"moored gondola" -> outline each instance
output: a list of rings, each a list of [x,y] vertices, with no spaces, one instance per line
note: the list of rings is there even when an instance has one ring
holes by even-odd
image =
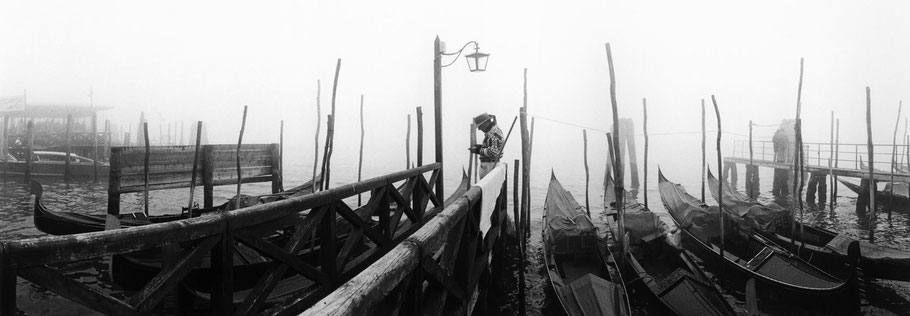
[[[550,283],[560,303],[568,315],[630,315],[631,309],[623,281],[615,279],[618,273],[610,274],[608,261],[612,256],[605,245],[598,241],[597,230],[590,218],[570,193],[565,190],[555,176],[551,177],[545,203],[543,218],[543,238],[544,258]]]
[[[724,298],[717,286],[696,263],[690,252],[671,244],[667,238],[668,231],[667,227],[656,214],[637,201],[633,195],[627,193],[624,200],[625,228],[630,250],[627,255],[627,273],[624,279],[632,281],[627,285],[634,295],[636,289],[646,289],[650,310],[658,314],[693,315],[736,315],[735,311]],[[608,224],[615,237],[618,229],[612,218],[608,216]],[[605,199],[605,205],[612,205],[615,209],[615,203]],[[612,189],[612,185],[608,185],[608,191]]]
[[[783,246],[794,245],[799,256],[814,265],[835,269],[843,267],[848,261],[848,246],[854,239],[817,226],[796,222],[796,234],[795,239],[792,233],[789,217],[783,216],[788,221],[769,225],[767,229],[756,229],[756,232],[761,233]],[[865,241],[859,241],[860,256],[860,264],[865,276],[880,278],[910,281],[910,252],[869,243]],[[775,204],[766,205],[750,200],[746,196],[735,190],[724,181],[723,188],[724,208],[738,214],[758,209],[766,213],[776,213],[789,214],[783,208]],[[718,180],[709,171],[708,180],[712,195],[717,198]]]
[[[720,262],[725,272],[734,272],[745,279],[753,279],[774,298],[812,309],[840,314],[856,313],[858,306],[858,297],[853,276],[846,280],[840,279],[804,261],[770,240],[752,232],[742,222],[741,218],[734,217],[725,212],[724,239],[724,248],[722,253],[720,246],[721,239],[718,207],[708,206],[701,201],[690,195],[679,185],[669,182],[659,170],[659,189],[663,203],[678,227],[706,261]],[[858,243],[851,243],[848,247],[851,258],[858,260],[859,248]]]

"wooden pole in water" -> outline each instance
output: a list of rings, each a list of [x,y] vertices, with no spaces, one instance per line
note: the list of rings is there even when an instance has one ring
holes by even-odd
[[[794,199],[794,203],[791,203],[791,213],[793,217],[791,223],[791,236],[796,236],[796,224],[798,220],[801,224],[803,210],[801,193],[802,185],[802,152],[801,129],[801,121],[800,117],[801,109],[801,92],[803,77],[803,60],[801,57],[800,64],[800,72],[798,90],[796,117],[794,129],[796,135],[793,173],[794,175],[792,191],[792,199]],[[791,238],[791,247],[794,246],[796,238]],[[799,209],[799,219],[795,218],[797,211],[797,206]]]
[[[518,258],[519,269],[518,273],[519,281],[519,315],[524,316],[525,314],[525,305],[526,301],[525,296],[525,287],[526,287],[524,275],[525,271],[525,251],[522,244],[523,239],[523,223],[520,222],[521,218],[519,214],[519,174],[520,170],[519,165],[519,159],[514,159],[513,192],[513,209],[516,231],[516,240],[518,251]]]
[[[529,231],[530,227],[529,211],[530,207],[529,203],[530,197],[530,179],[531,147],[530,134],[528,129],[527,114],[527,68],[524,68],[523,75],[523,105],[520,110],[520,123],[522,143],[522,176],[521,209],[522,222],[524,226],[523,232],[524,234],[523,239],[530,235]]]
[[[868,155],[869,165],[869,204],[869,235],[870,243],[874,243],[874,235],[876,216],[875,198],[876,186],[874,179],[874,166],[872,133],[871,112],[871,91],[869,87],[866,87],[866,97],[867,105],[866,110]]]
[[[361,95],[360,112],[360,118],[361,136],[359,149],[358,172],[358,181],[359,183],[362,179],[363,152],[365,133],[364,120],[363,109],[364,101],[364,97],[365,96]],[[358,206],[362,206],[362,198],[361,194],[358,194]]]
[[[109,158],[108,156],[110,152],[111,140],[111,131],[110,120],[105,120],[104,135],[104,141],[105,141],[103,154],[101,156],[105,159]]]
[[[469,126],[469,148],[472,148],[476,143],[476,126],[473,122]],[[468,173],[469,184],[471,181],[471,179],[474,179],[473,174],[474,158],[473,160],[474,154],[469,151],[468,166],[467,175]],[[476,182],[476,180],[473,181]]]
[[[327,181],[329,180],[329,164],[328,164],[331,147],[331,140],[334,127],[333,121],[333,117],[330,113],[327,117],[327,127],[326,142],[324,146],[322,167],[321,171],[322,177],[320,181],[320,190],[328,189]]]
[[[584,147],[583,145],[584,150],[583,157],[584,155],[585,178],[585,196],[586,212],[589,217],[591,216],[590,207],[589,196],[588,196],[590,176],[589,174],[588,157],[587,135],[586,130],[583,130],[583,141]]]
[[[283,175],[284,169],[283,164],[284,158],[283,160],[284,148],[285,150],[283,138],[284,132],[284,120],[280,120],[280,124],[279,147],[279,167],[280,171],[279,176],[279,191],[284,191],[283,186]],[[181,143],[182,141],[182,130],[181,132]],[[181,127],[183,126],[181,122]]]
[[[186,139],[184,138],[185,124],[183,120],[181,120],[180,125],[180,138],[178,144],[179,145],[184,145]]]
[[[235,209],[241,209],[241,195],[242,173],[240,159],[241,148],[247,115],[247,110],[248,108],[245,104],[243,112],[242,123],[238,139],[237,147],[236,152],[236,160],[237,182],[237,189],[236,198]]]
[[[644,183],[643,182],[644,190],[644,208],[649,211],[648,194],[648,153],[649,139],[647,129],[647,107],[646,100],[647,99],[643,98],[643,122],[644,144],[644,155],[643,159]]]
[[[616,96],[616,89],[614,69],[610,44],[606,43],[606,49],[610,79],[610,92],[613,123],[613,143],[615,156],[613,165],[615,176],[614,186],[615,194],[615,201],[618,218],[618,233],[617,240],[620,246],[620,267],[625,266],[626,257],[625,240],[624,206],[623,202],[624,196],[623,180],[622,159],[619,146],[619,118],[617,101]]]
[[[98,155],[97,132],[97,114],[96,112],[92,114],[92,120],[91,124],[92,128],[93,155],[92,160],[93,158],[93,181],[96,182],[98,181]]]
[[[836,185],[834,174],[833,172],[834,168],[834,155],[835,150],[834,141],[834,126],[835,120],[834,115],[834,111],[831,111],[830,138],[830,143],[829,147],[830,151],[828,164],[829,166],[829,175],[828,177],[830,181],[829,194],[832,198],[829,204],[829,210],[832,215],[834,213],[833,204],[834,206],[833,200],[834,200],[833,196],[835,195],[834,191],[837,184]]]
[[[720,257],[723,258],[725,249],[725,227],[724,222],[725,222],[723,206],[723,189],[722,191],[723,180],[718,181],[718,204],[720,228]],[[722,169],[721,136],[721,119],[718,106],[714,94],[711,98],[715,110],[718,128],[716,145],[717,147],[717,162],[718,174],[722,174]]]
[[[322,189],[328,189],[330,185],[330,163],[333,152],[334,138],[334,121],[336,118],[335,106],[337,94],[337,90],[339,75],[341,64],[341,60],[340,57],[337,61],[332,91],[331,108],[331,114],[329,117],[327,132],[326,149],[325,149],[323,165],[323,174]]]
[[[319,142],[321,119],[320,96],[321,89],[321,85],[319,80],[317,80],[317,95],[316,99],[317,119],[315,138],[314,155],[314,162],[312,172],[312,185],[311,192],[315,192],[317,188],[321,185],[317,181],[317,169],[319,158]]]
[[[444,156],[442,135],[443,131],[442,106],[442,77],[441,73],[442,69],[441,59],[444,52],[443,45],[437,35],[434,41],[434,59],[433,63],[434,75],[434,112],[435,144],[435,154],[436,162],[440,163],[438,174],[435,185],[436,195],[440,200],[445,199],[444,190],[444,179],[445,177],[443,160]]]
[[[896,140],[898,128],[899,128],[900,116],[902,108],[902,99],[899,103],[899,107],[894,130],[893,137],[892,152],[892,156],[890,172],[890,184],[889,205],[887,213],[888,217],[888,221],[890,222],[892,217],[891,215],[893,206],[894,183],[894,171],[897,166],[897,153]]]
[[[70,137],[72,121],[72,114],[67,115],[66,123],[65,138],[64,142],[65,144],[66,156],[64,172],[64,182],[68,184],[71,180],[71,171],[70,167],[71,153],[71,137]]]
[[[422,167],[423,163],[423,130],[422,109],[419,105],[417,108],[416,106],[417,132],[417,154],[416,152],[417,160],[417,165]]]
[[[406,164],[405,169],[409,169],[411,164],[410,159],[410,146],[411,124],[411,116],[409,113],[407,116],[406,144]]]
[[[706,164],[706,130],[705,107],[705,100],[703,99],[701,100],[702,128],[702,157],[701,166],[702,170],[701,175],[701,200],[705,202]]]
[[[526,232],[529,237],[530,235],[530,209],[531,205],[530,182],[530,173],[531,163],[533,155],[533,145],[535,125],[535,118],[532,116],[531,121],[528,146],[529,153],[528,154],[528,165],[529,171],[528,184],[526,189],[527,193],[526,197],[527,201],[525,211],[527,220],[527,228]]]
[[[27,142],[27,154],[25,176],[25,183],[30,183],[31,179],[31,174],[33,155],[33,126],[34,124],[32,120],[29,120],[27,124],[26,134]]]
[[[143,130],[145,151],[144,156],[144,179],[143,200],[144,212],[147,217],[149,213],[149,168],[150,148],[150,144],[148,132],[148,122],[142,122],[142,126]]]
[[[10,118],[7,116],[3,116],[3,127],[1,136],[0,141],[0,155],[4,164],[2,170],[3,168],[3,181],[7,181],[7,174],[9,166],[8,164],[9,156],[9,147],[8,142]]]
[[[835,150],[834,167],[838,169],[839,163],[839,119],[835,119]],[[838,186],[837,182],[838,176],[834,174],[834,180],[832,183],[834,190],[831,199],[831,205],[837,205]]]
[[[474,170],[474,183],[479,182],[479,171],[480,167],[479,154],[473,156],[473,162],[475,167]],[[472,145],[478,144],[477,139],[477,130],[479,126],[473,124],[470,136]],[[532,128],[533,126],[533,119],[532,121]]]
[[[755,188],[755,182],[753,179],[755,171],[754,165],[753,144],[753,124],[752,120],[749,120],[749,138],[748,142],[749,146],[749,165],[746,171],[747,178],[746,182],[747,194],[750,199],[756,199],[754,192],[757,188]]]
[[[188,206],[188,217],[193,217],[193,209],[195,189],[195,184],[197,180],[197,176],[198,164],[201,146],[201,138],[202,122],[198,120],[196,131],[195,151],[194,156],[192,173],[190,187],[190,192]]]

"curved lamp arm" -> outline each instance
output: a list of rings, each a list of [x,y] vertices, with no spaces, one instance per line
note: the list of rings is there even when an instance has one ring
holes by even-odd
[[[462,53],[464,49],[468,47],[468,45],[472,44],[473,43],[474,44],[474,48],[475,50],[479,50],[479,46],[477,42],[475,41],[470,41],[466,43],[465,43],[462,48],[455,52],[451,53],[439,52],[439,56],[436,58],[442,58],[442,56],[447,56],[456,55],[452,62],[442,66],[440,67],[447,67],[455,63],[458,59]]]

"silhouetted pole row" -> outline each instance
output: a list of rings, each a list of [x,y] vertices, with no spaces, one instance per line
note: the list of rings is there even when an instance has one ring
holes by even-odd
[[[720,231],[720,257],[724,259],[725,243],[725,227],[724,222],[725,222],[723,206],[723,190],[722,188],[724,180],[720,179],[718,182],[718,199],[717,197],[719,215]],[[722,174],[722,169],[721,136],[721,119],[719,111],[719,108],[714,95],[712,95],[711,98],[715,111],[718,126],[716,143],[717,149],[717,162],[718,174]]]
[[[315,137],[314,156],[314,160],[312,172],[312,181],[311,192],[315,192],[318,186],[322,185],[317,182],[317,169],[319,158],[319,140],[321,120],[320,96],[321,88],[321,84],[319,80],[317,80],[317,97],[316,95],[317,120]]]
[[[243,112],[241,128],[239,134],[237,146],[235,156],[237,176],[237,189],[236,198],[235,209],[239,209],[242,207],[241,200],[242,170],[240,160],[241,150],[243,135],[245,130],[245,126],[247,115],[247,110],[248,108],[245,104]]]
[[[891,215],[893,206],[894,182],[894,171],[897,166],[897,149],[896,145],[897,133],[899,126],[901,110],[902,110],[902,101],[899,101],[899,107],[894,130],[893,136],[892,151],[892,155],[890,173],[890,186],[889,205],[887,213],[889,223],[891,220]]]
[[[197,176],[198,164],[201,147],[201,138],[202,122],[197,120],[196,137],[192,173],[191,178],[189,200],[187,210],[189,217],[193,217],[195,184],[197,180]]]
[[[644,155],[643,159],[644,169],[644,208],[645,210],[649,210],[648,197],[648,152],[649,141],[647,129],[647,105],[646,100],[647,99],[643,98],[643,122],[644,144]],[[630,132],[630,136],[632,135]]]
[[[615,201],[618,218],[618,233],[616,237],[620,248],[620,267],[625,266],[626,256],[625,238],[624,207],[623,201],[624,197],[624,187],[622,164],[622,158],[620,153],[619,132],[619,118],[616,94],[616,87],[614,69],[610,44],[607,42],[605,46],[606,50],[609,70],[610,82],[610,93],[613,123],[613,143],[615,158],[613,167],[615,175],[614,185],[615,195]]]
[[[869,87],[866,87],[866,110],[867,132],[868,161],[869,161],[869,210],[869,238],[871,243],[874,243],[874,233],[876,221],[876,210],[875,201],[876,183],[874,180],[874,166],[872,133],[871,112],[871,92]]]

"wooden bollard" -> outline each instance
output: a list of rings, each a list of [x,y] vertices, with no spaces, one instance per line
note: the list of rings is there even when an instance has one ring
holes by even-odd
[[[187,209],[188,217],[193,217],[195,186],[197,179],[198,163],[200,154],[201,144],[201,138],[202,122],[198,120],[195,136],[196,134],[194,157],[193,163],[193,167],[191,177],[189,200]]]
[[[835,154],[834,163],[834,167],[837,168],[839,167],[839,119],[835,119],[835,145],[834,150]],[[832,182],[833,189],[833,193],[831,197],[831,205],[837,205],[838,187],[838,176],[834,174],[834,179]]]
[[[634,133],[634,124],[632,119],[626,119],[627,124],[624,128],[625,132],[621,136],[625,136],[625,141],[628,154],[630,170],[630,185],[633,190],[640,188],[640,183],[638,171],[637,151],[636,149]]]
[[[800,72],[798,88],[797,105],[796,117],[794,129],[795,129],[795,146],[793,174],[794,174],[792,193],[792,198],[795,199],[795,203],[791,203],[791,214],[795,217],[798,209],[799,219],[793,218],[791,225],[791,236],[796,236],[796,221],[802,222],[803,214],[802,186],[804,185],[803,172],[803,161],[801,131],[801,92],[803,77],[803,60],[801,57],[800,64]],[[795,240],[798,238],[791,238],[791,248],[795,249]]]
[[[833,199],[835,187],[837,186],[833,171],[834,169],[835,152],[834,139],[834,124],[835,120],[834,115],[834,111],[831,111],[830,138],[830,142],[829,149],[830,149],[828,165],[829,167],[829,173],[828,177],[830,182],[829,190],[829,194],[831,197],[831,201],[829,204],[829,209],[832,215],[834,212],[834,197]]]
[[[71,170],[70,166],[71,160],[71,151],[72,153],[71,144],[71,137],[70,137],[72,121],[72,114],[67,115],[66,124],[65,137],[64,141],[66,153],[66,156],[64,172],[64,182],[68,184],[71,180]]]
[[[285,147],[284,144],[284,120],[280,120],[279,146],[279,162],[278,187],[278,191],[284,191],[283,184],[283,173],[284,169],[283,164],[284,161],[283,156]],[[181,142],[182,140],[182,131],[181,133]]]
[[[750,199],[755,199],[754,194],[756,190],[754,180],[754,167],[753,144],[753,125],[752,120],[749,120],[749,136],[748,140],[749,152],[749,164],[746,168],[746,179],[745,184],[747,195]]]
[[[893,136],[892,151],[892,155],[890,173],[890,190],[887,213],[889,223],[892,217],[891,215],[893,206],[894,184],[894,170],[897,166],[897,149],[896,145],[897,133],[899,126],[901,110],[902,110],[902,101],[899,101],[899,107],[897,115],[896,120]]]
[[[523,245],[524,233],[522,219],[520,215],[519,204],[519,175],[520,171],[519,164],[519,160],[515,158],[513,169],[514,169],[513,182],[513,209],[516,231],[516,240],[518,251],[518,258],[519,269],[518,273],[519,281],[519,311],[520,315],[524,315],[525,311],[525,280],[524,276],[525,270],[525,257],[526,253]]]
[[[327,142],[328,149],[324,158],[325,171],[323,175],[324,181],[324,188],[328,189],[330,184],[331,168],[331,158],[333,154],[334,142],[334,123],[337,118],[335,105],[336,103],[338,82],[341,64],[341,59],[339,58],[336,64],[335,74],[333,82],[331,105],[331,117],[329,121],[327,132],[328,139]]]
[[[615,175],[615,201],[617,213],[618,231],[617,240],[620,246],[620,266],[625,266],[627,250],[625,246],[625,233],[624,196],[624,183],[622,165],[622,156],[620,152],[619,135],[619,118],[616,94],[615,76],[610,43],[605,43],[609,71],[610,83],[609,89],[612,109],[613,129],[614,162],[613,166]]]
[[[319,79],[317,81],[317,95],[316,99],[317,117],[316,131],[315,136],[314,161],[312,171],[312,193],[321,185],[316,182],[317,176],[317,167],[319,164],[319,140],[321,120],[320,95],[321,88]]]
[[[524,235],[520,238],[524,239],[530,235],[529,211],[530,189],[529,191],[530,180],[529,176],[530,172],[531,152],[531,137],[528,129],[527,112],[527,68],[524,68],[523,77],[523,105],[520,109],[519,118],[520,122],[522,145],[522,157],[521,159],[522,167],[521,210],[522,214],[523,231]]]
[[[0,136],[3,136],[0,139],[0,158],[3,162],[2,175],[3,181],[7,181],[7,174],[9,166],[8,164],[9,156],[9,145],[7,144],[8,140],[10,119],[8,116],[3,116],[3,127],[0,131]]]

